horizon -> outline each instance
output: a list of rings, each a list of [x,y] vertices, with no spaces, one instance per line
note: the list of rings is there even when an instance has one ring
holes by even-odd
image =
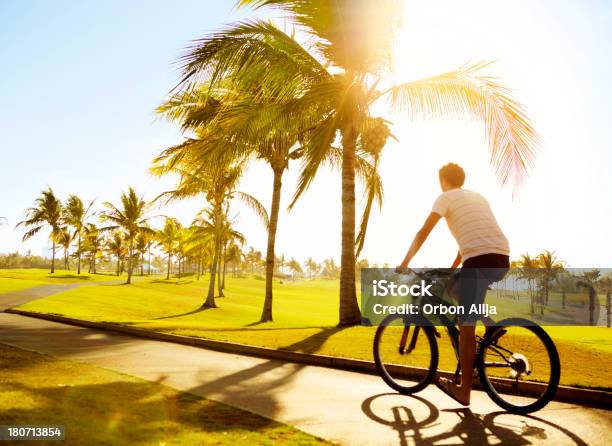
[[[467,120],[420,122],[390,115],[398,142],[386,145],[380,170],[386,190],[382,211],[373,213],[362,257],[379,264],[398,264],[440,191],[436,170],[448,161],[457,162],[467,171],[466,187],[481,192],[489,199],[500,224],[510,240],[512,258],[550,248],[571,267],[604,267],[612,262],[612,254],[604,248],[612,245],[606,219],[612,210],[607,169],[612,162],[605,118],[612,110],[612,92],[600,89],[612,74],[612,64],[606,57],[605,43],[612,37],[612,7],[604,2],[585,4],[549,1],[536,5],[523,1],[508,5],[503,17],[484,1],[469,1],[471,8],[448,1],[410,3],[396,47],[394,80],[410,80],[451,70],[471,61],[498,59],[489,71],[513,90],[545,140],[528,179],[513,197],[512,187],[501,188],[488,165],[488,154],[481,126]],[[233,10],[234,1],[209,5],[185,0],[181,9],[163,2],[122,5],[41,4],[25,9],[13,4],[0,4],[4,26],[0,33],[4,42],[0,55],[13,70],[3,73],[0,96],[8,106],[0,113],[5,171],[0,184],[5,192],[0,211],[9,223],[0,227],[0,252],[43,252],[48,231],[23,244],[21,231],[13,228],[42,190],[49,184],[63,201],[72,192],[88,202],[95,198],[97,210],[103,201],[117,202],[121,192],[131,185],[149,200],[174,184],[171,178],[157,180],[147,173],[154,155],[183,139],[178,127],[156,117],[153,111],[179,79],[174,63],[189,42],[242,17],[254,15],[250,9]],[[298,165],[292,166],[285,178],[276,254],[300,259],[340,259],[339,174],[324,171],[290,214],[285,212],[294,188]],[[444,223],[439,224],[413,266],[444,266],[453,260],[457,247]],[[272,176],[266,165],[256,161],[244,178],[240,189],[251,192],[269,208]],[[236,227],[247,236],[247,245],[265,252],[266,231],[248,209],[235,207]],[[162,211],[188,224],[203,202],[194,199],[164,207]],[[526,4],[531,8],[529,18],[521,15]],[[509,33],[521,22],[520,35]],[[170,10],[174,15],[174,24],[167,24]],[[578,228],[588,222],[589,232]]]

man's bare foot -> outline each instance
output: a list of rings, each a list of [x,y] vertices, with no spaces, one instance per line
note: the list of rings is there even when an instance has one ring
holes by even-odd
[[[456,385],[455,383],[448,379],[444,378],[439,378],[436,382],[436,386],[447,395],[456,401],[465,406],[469,406],[470,402],[470,397],[469,393],[466,395],[463,394],[461,387]]]

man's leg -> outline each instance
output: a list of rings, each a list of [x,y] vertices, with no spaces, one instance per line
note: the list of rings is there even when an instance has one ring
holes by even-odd
[[[473,372],[476,350],[475,325],[460,325],[459,346],[459,356],[461,368],[461,384],[457,389],[457,395],[460,401],[469,404],[473,381]]]
[[[475,325],[461,325],[459,328],[459,359],[461,367],[461,382],[458,386],[453,380],[442,378],[438,379],[438,386],[445,392],[464,405],[469,405],[470,401],[470,397],[473,381],[473,370],[476,350]]]

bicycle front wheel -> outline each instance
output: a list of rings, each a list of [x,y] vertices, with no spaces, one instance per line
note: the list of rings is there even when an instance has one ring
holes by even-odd
[[[514,318],[503,320],[487,331],[478,354],[477,365],[480,381],[486,392],[497,405],[512,413],[525,414],[539,410],[551,401],[555,395],[559,384],[560,374],[560,363],[558,353],[552,340],[542,328],[526,320]]]
[[[438,365],[438,347],[433,327],[427,326],[425,321],[417,317],[398,315],[389,315],[382,321],[375,334],[373,352],[377,371],[386,383],[392,388],[402,394],[411,394],[422,390],[430,384],[434,378]]]

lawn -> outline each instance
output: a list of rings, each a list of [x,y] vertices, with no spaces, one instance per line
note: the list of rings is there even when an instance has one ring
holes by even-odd
[[[74,271],[68,271],[56,269],[55,273],[51,274],[48,269],[8,269],[4,270],[0,269],[0,293],[5,293],[47,284],[102,282],[120,280],[123,278],[110,273],[98,274],[90,274],[83,272],[79,275]]]
[[[89,365],[66,361],[0,344],[0,420],[7,425],[63,425],[66,429],[65,439],[61,444],[72,445],[104,444],[109,445],[161,445],[165,444],[180,445],[211,444],[220,445],[254,444],[263,445],[310,445],[327,443],[293,428],[242,410],[127,375]],[[57,442],[40,442],[36,444],[56,444]]]
[[[343,329],[336,327],[338,307],[337,282],[324,280],[275,283],[274,323],[258,324],[263,297],[264,282],[255,278],[241,278],[233,279],[229,278],[225,297],[217,299],[218,309],[200,310],[205,294],[206,281],[188,277],[180,280],[144,280],[132,285],[104,285],[79,288],[28,303],[19,308],[30,311],[58,314],[81,319],[120,323],[160,331],[310,353],[316,353],[372,360],[372,342],[375,328],[361,326]],[[563,367],[561,380],[563,384],[605,388],[610,388],[612,381],[612,331],[601,327],[547,327],[559,350]],[[443,337],[440,341],[441,353],[441,368],[454,371],[455,364],[448,340]]]

